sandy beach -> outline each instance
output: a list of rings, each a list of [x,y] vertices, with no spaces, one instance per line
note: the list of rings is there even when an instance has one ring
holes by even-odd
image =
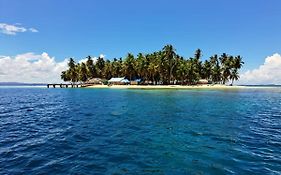
[[[110,85],[112,86],[104,85],[92,85],[84,88],[100,88],[125,89],[233,89],[244,88],[248,88],[245,86],[236,86],[218,85],[195,85],[191,86],[181,85]]]

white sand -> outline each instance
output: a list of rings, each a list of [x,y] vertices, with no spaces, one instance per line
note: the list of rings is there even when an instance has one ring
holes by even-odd
[[[196,85],[192,86],[180,85],[113,85],[109,86],[105,85],[92,85],[94,86],[89,86],[85,88],[103,88],[128,89],[231,89],[244,88],[248,88],[245,86],[236,86],[218,85]]]

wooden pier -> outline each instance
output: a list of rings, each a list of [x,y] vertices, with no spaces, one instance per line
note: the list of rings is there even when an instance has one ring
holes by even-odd
[[[47,84],[47,88],[77,88],[82,87],[82,84]]]

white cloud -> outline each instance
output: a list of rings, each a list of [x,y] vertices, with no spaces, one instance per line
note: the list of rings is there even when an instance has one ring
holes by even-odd
[[[87,63],[85,62],[89,59],[86,58],[85,59],[81,59],[79,62],[80,64],[83,63]]]
[[[54,57],[50,57],[47,53],[37,54],[30,52],[27,53],[21,54],[14,56],[0,56],[0,82],[16,82],[39,83],[59,83],[63,81],[60,78],[61,72],[68,68],[67,63],[68,63],[68,59],[61,61],[56,61]],[[81,63],[87,59],[83,59],[77,62]],[[97,59],[97,57],[93,57],[94,63]]]
[[[22,26],[20,25],[22,24],[16,23],[15,25],[3,23],[0,23],[0,33],[2,33],[8,35],[16,35],[18,33],[29,32],[27,31],[32,32],[38,32],[38,30],[34,28],[30,28],[28,29]]]
[[[29,31],[35,33],[39,32],[37,29],[33,28],[29,28]]]
[[[14,57],[8,56],[0,56],[0,82],[19,82],[40,83],[52,83],[61,82],[60,77],[62,71],[67,69],[67,60],[66,60],[60,62],[56,62],[54,57],[51,57],[45,52],[40,55],[37,55],[33,53],[27,53],[18,55]]]
[[[259,68],[253,70],[249,70],[244,73],[240,76],[239,84],[281,84],[281,58],[280,54],[277,53],[273,55],[266,58],[264,64],[260,66],[259,67]]]
[[[101,58],[105,58],[106,55],[102,54],[101,53],[99,57]]]

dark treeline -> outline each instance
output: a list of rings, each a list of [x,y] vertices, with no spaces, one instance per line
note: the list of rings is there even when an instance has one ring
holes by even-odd
[[[205,79],[216,84],[224,84],[230,81],[232,85],[234,80],[239,80],[239,70],[244,63],[241,56],[232,56],[225,53],[219,56],[215,54],[205,61],[202,61],[202,53],[200,49],[196,49],[194,56],[187,59],[177,54],[173,46],[171,45],[166,45],[162,50],[148,54],[144,54],[140,53],[136,56],[130,53],[124,58],[110,60],[106,60],[100,57],[94,62],[90,55],[87,57],[87,61],[82,63],[75,63],[73,58],[69,58],[68,69],[62,72],[61,77],[64,81],[69,81],[73,83],[78,82],[85,82],[92,78],[96,78],[109,79],[113,77],[125,77],[130,80],[141,79],[145,82],[149,82],[152,84],[196,84],[201,79]]]

